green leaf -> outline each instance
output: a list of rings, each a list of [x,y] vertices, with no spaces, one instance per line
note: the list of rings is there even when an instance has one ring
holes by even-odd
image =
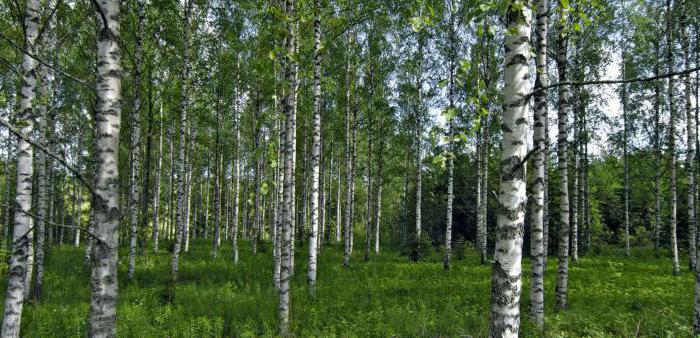
[[[415,32],[419,32],[422,28],[422,21],[421,17],[420,17],[416,16],[418,17],[413,17],[409,19],[413,31]]]

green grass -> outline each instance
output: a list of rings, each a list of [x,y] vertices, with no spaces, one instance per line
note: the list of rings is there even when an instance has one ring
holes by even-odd
[[[469,254],[465,260],[455,261],[451,271],[444,271],[438,262],[411,263],[394,252],[385,251],[369,263],[361,262],[362,248],[358,247],[351,268],[341,268],[342,257],[339,248],[325,247],[319,263],[317,296],[313,300],[307,297],[305,247],[297,250],[296,274],[293,281],[291,329],[296,336],[350,337],[485,336],[488,328],[488,307],[490,295],[490,267],[480,265]],[[174,286],[170,281],[170,253],[139,257],[135,282],[127,284],[125,280],[126,250],[121,248],[118,332],[122,337],[162,337],[275,336],[277,297],[272,285],[270,250],[251,257],[249,247],[244,244],[239,265],[235,266],[229,261],[230,251],[226,244],[215,263],[211,258],[209,242],[197,241],[181,260],[181,281]],[[642,337],[690,337],[694,279],[688,271],[679,276],[672,276],[668,257],[655,258],[649,250],[638,250],[633,258],[625,259],[617,252],[582,258],[570,271],[570,309],[559,313],[553,313],[553,301],[556,258],[550,258],[546,279],[546,337]],[[26,305],[22,323],[22,336],[33,337],[85,336],[89,304],[89,271],[82,266],[83,249],[67,247],[52,249],[48,256],[44,303]],[[523,319],[521,331],[523,338],[540,336],[528,319],[529,261],[525,259],[522,302]]]

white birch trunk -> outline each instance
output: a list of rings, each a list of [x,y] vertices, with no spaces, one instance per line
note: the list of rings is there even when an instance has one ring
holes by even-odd
[[[8,282],[6,290],[2,328],[0,335],[4,337],[19,337],[20,332],[23,304],[25,297],[25,278],[29,264],[29,247],[32,240],[31,233],[33,226],[32,220],[26,213],[32,209],[33,157],[33,149],[27,141],[18,138],[17,155],[16,184],[14,224],[8,268],[7,277]],[[24,135],[30,135],[34,129],[35,100],[37,92],[37,61],[27,54],[36,55],[37,49],[38,28],[40,20],[39,15],[39,0],[26,0],[24,22],[25,54],[23,54],[21,83],[20,106],[18,118],[23,124],[21,130]]]
[[[506,15],[508,32],[504,42],[506,53],[504,63],[505,68],[503,93],[505,102],[502,123],[503,132],[501,162],[501,173],[498,202],[500,207],[497,222],[494,260],[491,279],[491,312],[489,330],[489,337],[518,337],[520,322],[519,302],[521,290],[521,265],[525,210],[527,198],[526,191],[525,167],[524,163],[527,150],[527,136],[528,124],[527,119],[528,103],[524,98],[528,92],[531,19],[530,1],[518,0],[509,6]]]
[[[284,11],[290,18],[288,22],[284,44],[287,54],[282,59],[285,82],[290,85],[291,90],[285,93],[283,109],[285,116],[285,139],[284,162],[284,190],[282,214],[283,218],[281,232],[281,262],[278,315],[279,323],[279,332],[281,336],[289,335],[290,297],[291,277],[293,272],[292,263],[293,258],[292,253],[294,248],[293,243],[294,201],[295,180],[294,179],[296,130],[296,111],[295,107],[296,89],[296,65],[291,56],[295,54],[296,36],[295,28],[291,18],[295,17],[295,0],[285,0]]]
[[[319,196],[320,165],[321,155],[321,81],[321,21],[320,17],[321,13],[321,0],[314,0],[314,62],[313,105],[313,129],[311,175],[311,195],[310,199],[311,219],[310,233],[308,246],[309,250],[308,275],[307,279],[310,293],[315,295],[317,267],[318,241],[320,197]]]
[[[545,177],[546,165],[545,158],[546,121],[548,117],[547,97],[546,92],[541,90],[536,92],[534,99],[534,124],[533,143],[534,151],[532,163],[534,178],[531,192],[533,200],[531,216],[531,231],[530,235],[532,263],[530,297],[530,318],[541,328],[544,324],[544,274],[545,270],[544,229],[543,223],[544,217],[545,191]],[[537,39],[535,56],[536,68],[535,90],[548,85],[547,48],[548,17],[549,15],[548,0],[536,0],[536,13],[537,25],[535,30]]]
[[[184,9],[184,32],[183,55],[183,70],[181,82],[181,101],[180,122],[180,135],[178,155],[177,190],[176,233],[171,266],[172,270],[173,280],[177,280],[178,276],[180,250],[183,240],[185,217],[184,211],[185,205],[186,183],[185,185],[186,163],[185,155],[186,145],[187,123],[187,112],[189,104],[188,82],[189,80],[189,44],[190,26],[191,4],[190,0],[185,0]]]
[[[560,200],[560,227],[559,231],[557,281],[556,283],[555,308],[561,310],[567,308],[568,278],[569,232],[569,218],[568,169],[568,146],[567,142],[568,134],[568,119],[571,109],[571,99],[570,86],[563,85],[558,88],[558,167],[560,182],[559,190]],[[568,38],[562,31],[564,28],[560,26],[559,31],[556,63],[557,63],[559,82],[567,81],[567,46]]]
[[[121,72],[119,43],[120,39],[120,25],[119,20],[120,0],[99,0],[95,3],[97,9],[99,36],[97,47],[97,101],[95,125],[96,144],[95,155],[97,160],[95,208],[95,242],[93,246],[93,265],[91,279],[92,296],[90,310],[88,335],[92,337],[116,337],[116,306],[118,292],[117,263],[118,228],[119,220],[118,157],[121,111]]]
[[[674,77],[668,77],[668,102],[670,119],[669,120],[668,150],[670,155],[670,183],[671,195],[670,228],[672,259],[673,274],[677,276],[680,272],[678,254],[677,233],[677,188],[676,165],[675,122],[676,113],[674,106]],[[671,0],[666,1],[667,30],[666,34],[667,42],[667,67],[668,73],[673,73],[674,69],[673,45],[671,4]]]

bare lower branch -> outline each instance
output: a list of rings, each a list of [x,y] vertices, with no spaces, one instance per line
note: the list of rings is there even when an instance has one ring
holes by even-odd
[[[81,173],[81,172],[74,167],[67,163],[65,159],[49,150],[47,146],[32,140],[29,136],[24,134],[4,118],[0,118],[0,124],[4,125],[10,132],[28,143],[34,147],[42,151],[47,155],[52,158],[56,160],[67,169],[74,174],[74,175],[83,185],[89,189],[93,196],[97,196],[95,189],[89,182]]]
[[[538,92],[544,91],[566,85],[573,86],[601,85],[635,83],[638,82],[646,82],[658,80],[680,75],[684,75],[700,71],[700,66],[691,68],[675,72],[648,77],[641,77],[629,79],[604,79],[578,82],[570,81],[565,81],[548,85],[540,88],[536,88],[531,92],[525,95],[525,99],[528,99]]]
[[[20,208],[16,206],[11,206],[6,204],[0,203],[0,206],[7,208],[11,208],[17,212],[23,213],[25,215],[34,219],[39,219],[44,221],[48,224],[58,227],[65,228],[71,228],[76,229],[89,236],[101,243],[104,243],[104,241],[89,231],[78,226],[59,223],[54,222],[45,217],[42,217],[27,211],[25,211]],[[27,236],[36,226],[34,225],[28,229],[20,238]],[[13,240],[12,244],[16,243]]]
[[[60,69],[59,69],[52,65],[44,61],[37,56],[28,52],[23,48],[19,46],[13,41],[1,33],[0,34],[0,38],[8,42],[10,46],[24,54],[25,54],[36,60],[38,63],[52,70],[57,72],[78,83],[92,89],[95,86],[93,86],[81,79]]]

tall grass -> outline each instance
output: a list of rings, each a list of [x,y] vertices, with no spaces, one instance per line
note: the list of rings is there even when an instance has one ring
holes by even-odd
[[[464,259],[454,262],[452,270],[444,271],[438,258],[414,263],[395,252],[385,250],[380,256],[372,256],[369,263],[362,262],[360,249],[349,268],[341,268],[342,252],[339,247],[323,247],[320,258],[316,298],[309,298],[306,287],[306,247],[298,248],[292,295],[291,331],[297,336],[350,337],[485,336],[488,328],[490,289],[490,267],[479,265],[477,255],[466,254]],[[230,248],[225,245],[216,261],[212,261],[209,241],[193,241],[190,252],[182,256],[179,282],[175,284],[171,281],[169,252],[139,257],[134,283],[125,282],[126,255],[120,261],[120,291],[118,313],[118,333],[124,337],[167,337],[274,336],[276,332],[277,295],[272,284],[272,261],[269,248],[253,257],[248,243],[243,243],[240,264],[232,265]],[[550,257],[546,277],[546,335],[552,337],[573,337],[691,336],[691,316],[694,279],[688,271],[677,277],[671,276],[670,261],[665,257],[656,257],[648,250],[638,249],[633,258],[625,259],[621,252],[606,250],[598,256],[584,256],[570,271],[570,310],[553,313],[553,295],[556,258]],[[22,323],[23,335],[29,337],[78,337],[86,334],[89,303],[89,269],[82,264],[83,248],[52,247],[48,255],[44,299],[40,304],[27,304]],[[522,337],[541,336],[528,320],[529,261],[524,259],[522,306]]]

